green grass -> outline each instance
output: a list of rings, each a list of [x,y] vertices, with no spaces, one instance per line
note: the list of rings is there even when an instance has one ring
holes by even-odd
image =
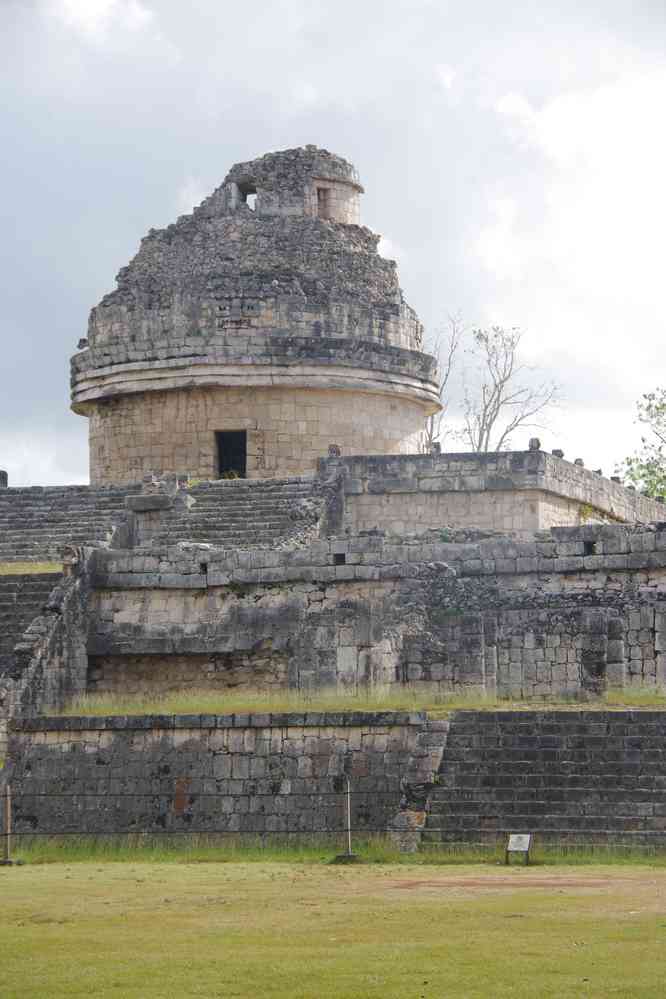
[[[136,714],[218,714],[264,712],[282,712],[407,710],[412,711],[441,707],[448,711],[461,706],[495,706],[501,703],[496,698],[452,696],[434,691],[417,691],[407,688],[396,691],[387,687],[366,693],[348,694],[325,690],[309,693],[288,690],[269,693],[250,690],[228,691],[212,691],[203,689],[179,690],[161,695],[145,695],[91,694],[78,698],[62,711],[69,715]]]
[[[604,697],[604,703],[609,707],[666,708],[666,692],[660,688],[656,690],[629,689],[608,691]]]
[[[14,835],[12,856],[25,863],[34,864],[105,862],[196,863],[252,863],[285,862],[301,864],[328,864],[338,854],[347,850],[343,833],[302,837],[260,836],[169,835],[65,836]],[[364,837],[354,836],[353,849],[361,864],[387,864],[432,867],[472,864],[495,866],[504,863],[504,842],[486,846],[471,846],[460,844],[422,847],[418,854],[403,854],[389,837],[381,836]],[[542,844],[537,841],[530,858],[530,866],[646,865],[666,869],[666,849],[612,845],[560,845]]]
[[[208,999],[447,999],[607,997],[654,999],[663,995],[663,949],[666,944],[666,872],[649,868],[563,867],[552,871],[465,865],[448,870],[389,864],[355,867],[295,863],[159,864],[140,862],[114,864],[93,861],[0,869],[0,989],[3,999],[84,999],[161,999],[201,997]]]
[[[599,699],[587,701],[557,700],[524,700],[501,698],[475,693],[467,695],[442,692],[435,687],[431,689],[389,686],[355,694],[324,690],[317,692],[281,691],[270,693],[249,690],[227,691],[213,691],[202,689],[177,690],[161,695],[88,694],[73,701],[59,713],[73,716],[168,714],[220,714],[247,713],[380,711],[385,710],[426,711],[433,717],[444,717],[453,710],[465,709],[488,710],[499,709],[522,710],[548,709],[553,710],[627,708],[666,708],[666,695],[662,692],[647,692],[643,690],[611,692]]]
[[[62,573],[62,563],[48,562],[24,562],[0,562],[0,576],[16,575],[39,574]]]

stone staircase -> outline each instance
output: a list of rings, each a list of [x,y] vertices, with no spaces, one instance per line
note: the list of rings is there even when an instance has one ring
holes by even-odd
[[[0,677],[11,664],[13,649],[33,619],[40,614],[52,590],[62,578],[60,573],[0,576]]]
[[[112,488],[94,488],[87,486],[10,488],[0,490],[0,562],[15,561],[60,561],[64,547],[69,544],[95,543],[106,540],[115,525],[123,521],[127,515],[124,506],[125,496],[140,490],[138,486]]]
[[[272,547],[310,535],[316,531],[324,502],[317,490],[315,478],[306,476],[282,479],[250,480],[224,480],[202,483],[187,490],[187,496],[196,501],[188,508],[181,504],[162,513],[155,529],[146,540],[155,545],[175,544],[181,542],[207,543],[222,548],[239,548]]]
[[[453,714],[437,786],[433,789],[422,842],[454,842],[477,843],[506,839],[509,832],[533,832],[543,839],[666,843],[666,711],[594,711],[482,712],[464,711]]]

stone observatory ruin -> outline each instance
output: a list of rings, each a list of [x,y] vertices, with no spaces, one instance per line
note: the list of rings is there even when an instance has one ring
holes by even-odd
[[[494,453],[423,453],[423,421],[440,407],[435,359],[423,351],[422,325],[400,290],[395,264],[377,254],[378,236],[360,224],[360,183],[354,166],[328,151],[308,145],[240,163],[199,207],[163,230],[151,230],[112,290],[92,311],[87,335],[72,359],[72,408],[89,420],[91,486],[16,487],[0,472],[0,563],[22,569],[0,577],[0,750],[18,794],[17,822],[34,831],[83,823],[76,831],[185,829],[190,820],[205,831],[223,821],[193,791],[207,781],[223,799],[228,831],[291,831],[339,828],[338,804],[325,810],[320,799],[349,771],[356,779],[356,819],[370,828],[385,827],[402,794],[405,830],[428,824],[434,838],[495,835],[522,814],[493,782],[500,749],[508,770],[526,735],[535,754],[557,742],[563,760],[571,748],[571,810],[553,800],[542,829],[573,835],[580,827],[579,764],[604,769],[604,755],[596,742],[602,722],[624,767],[623,724],[646,746],[663,722],[560,713],[556,732],[545,715],[461,712],[449,721],[431,721],[422,712],[74,718],[50,717],[82,693],[162,694],[171,691],[287,690],[361,692],[378,686],[531,698],[593,698],[611,687],[659,690],[666,681],[666,525],[663,504],[530,442],[528,450]],[[659,836],[658,814],[643,810],[633,827],[594,798],[596,832]],[[445,787],[468,786],[475,767],[488,778],[471,811],[429,793],[439,770]],[[43,792],[52,782],[81,799],[72,815],[55,814]],[[645,782],[666,771],[666,762],[646,757]],[[178,805],[161,812],[155,803],[174,792]],[[115,794],[118,773],[127,776],[128,795]],[[29,571],[45,562],[63,572]],[[630,786],[623,808],[637,805]]]
[[[72,407],[90,420],[90,474],[92,485],[135,482],[148,472],[170,471],[210,479],[232,472],[251,479],[311,473],[333,444],[348,454],[417,453],[426,416],[440,409],[434,359],[422,352],[422,325],[402,295],[394,263],[377,254],[378,236],[359,225],[361,186],[355,169],[342,158],[311,146],[268,155],[233,167],[220,187],[193,212],[163,230],[150,230],[133,261],[118,274],[118,287],[91,312],[87,344],[72,360]]]

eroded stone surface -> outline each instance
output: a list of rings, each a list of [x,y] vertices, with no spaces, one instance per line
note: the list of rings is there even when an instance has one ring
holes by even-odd
[[[207,476],[216,475],[215,432],[231,429],[248,431],[247,474],[258,478],[312,471],[334,441],[348,453],[394,453],[418,449],[425,414],[439,409],[434,358],[422,353],[422,326],[401,293],[395,263],[377,254],[378,236],[358,224],[359,183],[353,166],[326,151],[308,147],[271,154],[233,167],[222,185],[191,214],[146,236],[136,257],[118,274],[118,286],[91,313],[87,346],[72,359],[73,408],[90,416],[91,478],[94,483],[134,481],[147,470],[169,470]],[[247,204],[251,191],[257,191],[254,211]]]
[[[423,752],[418,739],[425,722],[423,715],[401,712],[349,714],[198,716],[33,719],[15,725],[10,738],[11,780],[14,796],[14,817],[16,832],[83,832],[87,833],[178,832],[277,834],[332,833],[342,837],[346,816],[346,774],[353,780],[352,821],[356,834],[387,832],[400,798],[401,778],[414,770]]]

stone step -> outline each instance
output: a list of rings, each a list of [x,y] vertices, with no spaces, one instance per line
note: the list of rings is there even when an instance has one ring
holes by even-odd
[[[472,841],[517,830],[576,837],[618,835],[666,836],[666,712],[651,711],[501,712],[456,712],[452,717],[438,782],[431,795],[424,841]]]
[[[260,512],[248,511],[246,515],[235,513],[229,517],[217,512],[211,515],[203,516],[196,515],[190,518],[166,519],[162,522],[166,530],[173,526],[184,527],[189,525],[193,527],[200,526],[224,528],[228,530],[237,529],[249,524],[259,524],[274,525],[280,529],[292,525],[302,524],[313,518],[297,516],[283,515],[278,511],[266,511]]]
[[[43,593],[45,587],[32,585],[31,586],[20,589],[20,599],[24,601],[32,598],[36,598]],[[13,590],[9,587],[0,587],[0,606],[15,602],[17,598],[17,591]],[[53,574],[54,581],[52,585],[55,586],[59,578],[58,574]]]
[[[220,480],[196,484],[187,491],[194,502],[187,512],[166,512],[151,546],[191,540],[205,542],[231,548],[267,546],[308,526],[308,518],[300,517],[304,500],[313,499],[314,476],[297,476],[278,479],[252,480]],[[126,519],[125,497],[140,492],[140,484],[126,487],[98,488],[86,486],[9,488],[0,494],[0,561],[41,560],[59,560],[66,545],[105,541],[114,527]]]
[[[40,574],[38,575],[21,575],[0,577],[0,653],[3,657],[10,656],[14,646],[34,619],[42,613],[51,591],[57,585],[61,578],[60,574]]]

